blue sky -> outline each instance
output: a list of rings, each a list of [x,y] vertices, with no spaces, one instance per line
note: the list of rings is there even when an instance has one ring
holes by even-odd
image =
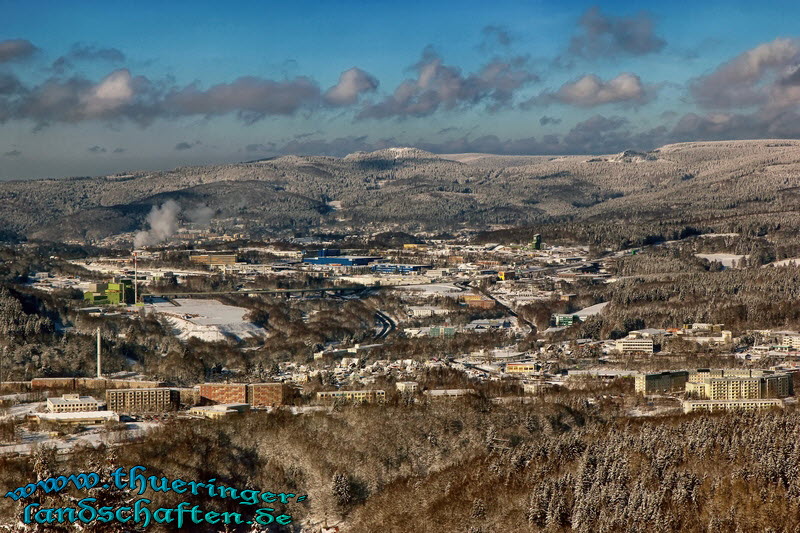
[[[337,155],[398,145],[412,145],[438,152],[473,151],[508,153],[605,153],[629,148],[650,149],[664,143],[691,140],[800,136],[800,44],[796,22],[800,9],[796,2],[713,2],[605,2],[601,6],[583,2],[460,2],[158,2],[0,2],[0,179],[95,174],[255,159],[286,153]]]

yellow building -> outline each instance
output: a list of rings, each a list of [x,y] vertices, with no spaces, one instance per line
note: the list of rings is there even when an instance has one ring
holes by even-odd
[[[749,411],[773,408],[783,408],[783,401],[779,399],[737,399],[733,400],[687,400],[683,402],[683,407],[684,413],[688,413],[702,411],[707,411],[712,412],[724,410],[744,410]]]
[[[317,401],[323,402],[342,401],[347,401],[356,403],[381,402],[385,401],[385,391],[381,390],[368,390],[350,391],[341,390],[337,391],[326,391],[317,393]]]
[[[756,399],[783,398],[792,394],[792,378],[790,374],[753,369],[741,369],[709,370],[703,369],[692,373],[686,386],[686,393],[697,398],[714,400]]]
[[[652,338],[627,337],[627,338],[616,340],[615,347],[617,352],[623,354],[631,354],[635,353],[650,354],[654,354],[654,343]]]
[[[525,362],[523,363],[509,363],[506,365],[505,372],[511,374],[526,374],[538,372],[537,364],[533,362]]]
[[[199,255],[193,255],[189,257],[190,261],[196,263],[203,264],[211,266],[232,265],[236,263],[236,254],[201,254]]]

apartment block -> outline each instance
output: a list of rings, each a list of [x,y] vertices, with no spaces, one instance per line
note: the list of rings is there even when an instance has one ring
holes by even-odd
[[[200,385],[200,390],[199,399],[201,404],[222,404],[247,403],[247,384],[206,383]]]
[[[139,389],[112,389],[106,391],[106,397],[107,409],[111,411],[131,413],[140,412],[161,412],[173,410],[179,406],[180,400],[180,394],[178,390],[167,388],[141,388]]]
[[[688,371],[667,371],[662,373],[640,374],[635,377],[635,391],[643,395],[670,392],[683,391],[687,384],[689,373]]]
[[[249,404],[253,407],[266,407],[284,405],[288,397],[288,388],[284,383],[262,383],[248,384],[246,397]]]
[[[783,408],[784,404],[782,400],[778,399],[735,399],[733,400],[687,400],[683,402],[683,407],[684,413],[688,413],[702,411],[707,411],[712,412],[730,410],[744,410],[749,411],[774,408]]]
[[[370,390],[350,391],[341,390],[337,391],[317,392],[317,401],[324,402],[329,402],[338,400],[343,401],[347,401],[356,403],[383,402],[385,399],[385,391],[381,390]]]
[[[686,392],[691,396],[702,399],[715,400],[760,399],[783,398],[793,394],[792,375],[785,373],[776,373],[768,370],[746,369],[737,369],[715,370],[702,369],[692,373],[686,387]]]

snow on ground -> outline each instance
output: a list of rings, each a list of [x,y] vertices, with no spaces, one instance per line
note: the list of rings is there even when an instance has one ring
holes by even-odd
[[[786,266],[800,266],[800,258],[791,258],[777,261],[776,261],[764,266],[773,266],[777,267]]]
[[[57,450],[65,452],[80,444],[89,444],[95,447],[101,443],[113,444],[136,439],[144,435],[147,430],[156,427],[160,424],[153,422],[134,422],[126,424],[126,430],[109,432],[99,427],[90,429],[80,434],[63,438],[57,438],[49,437],[47,433],[23,431],[22,436],[22,443],[18,444],[0,446],[0,456],[7,454],[29,454],[36,445],[46,444],[54,446]]]
[[[441,295],[456,296],[464,292],[461,288],[453,284],[414,284],[410,285],[404,285],[395,287],[396,290],[411,290],[424,292],[424,293]]]
[[[573,314],[583,318],[584,318],[598,314],[600,314],[602,311],[610,302],[603,302],[587,307],[576,312]]]
[[[228,305],[212,299],[195,299],[179,298],[173,300],[174,304],[170,302],[158,302],[148,305],[148,309],[165,316],[176,329],[178,338],[184,340],[193,337],[206,341],[218,341],[233,337],[237,339],[245,339],[249,337],[262,337],[265,332],[262,328],[248,321],[244,317],[248,310],[244,308]]]
[[[712,262],[716,261],[722,264],[724,267],[729,268],[733,267],[734,261],[738,263],[741,259],[750,256],[744,255],[731,254],[721,253],[711,253],[707,254],[695,254],[695,256]]]

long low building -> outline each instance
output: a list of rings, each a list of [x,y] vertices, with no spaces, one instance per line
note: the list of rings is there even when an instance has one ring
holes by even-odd
[[[35,413],[28,416],[38,422],[52,422],[67,425],[99,425],[108,422],[119,422],[119,416],[115,413],[111,411],[87,411],[83,412],[42,413]]]
[[[60,398],[48,398],[46,403],[48,411],[52,413],[66,413],[75,412],[98,411],[100,404],[96,399],[90,396],[83,396],[76,394],[65,394]]]
[[[699,399],[719,400],[783,398],[793,394],[792,378],[790,374],[766,370],[748,369],[713,370],[702,369],[692,373],[686,387],[687,394]]]
[[[285,384],[280,382],[254,383],[249,384],[239,383],[206,383],[199,386],[199,401],[204,404],[220,404],[247,403],[254,407],[268,407],[284,405],[289,397],[289,387]]]
[[[654,342],[652,338],[630,337],[616,340],[615,347],[617,352],[624,354],[654,354]]]
[[[385,401],[385,391],[381,390],[360,390],[354,391],[341,390],[337,391],[325,391],[317,393],[317,401],[323,402],[342,401],[346,401],[358,403],[381,402]]]
[[[710,412],[732,410],[742,410],[749,411],[784,407],[784,402],[779,399],[736,399],[734,400],[687,400],[683,402],[683,409],[684,413],[688,413],[702,411],[708,411]]]

